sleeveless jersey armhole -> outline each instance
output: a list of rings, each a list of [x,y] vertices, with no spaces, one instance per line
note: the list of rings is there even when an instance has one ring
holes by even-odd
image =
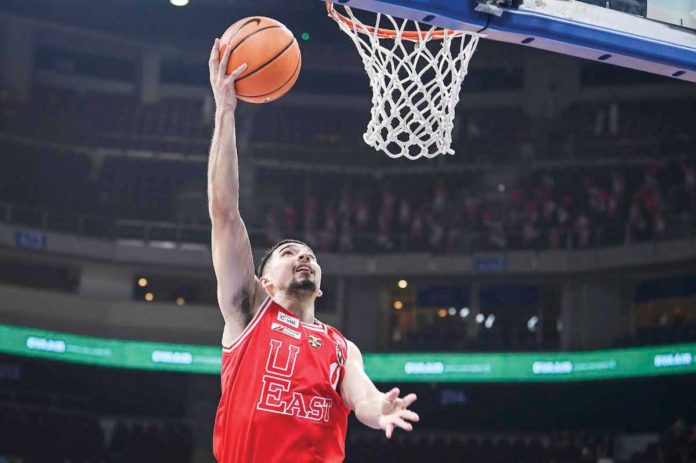
[[[271,297],[267,296],[254,316],[251,321],[247,325],[236,339],[228,346],[222,344],[222,350],[227,353],[232,351],[241,344],[241,343],[249,334],[259,322],[267,310],[270,305],[272,301]]]

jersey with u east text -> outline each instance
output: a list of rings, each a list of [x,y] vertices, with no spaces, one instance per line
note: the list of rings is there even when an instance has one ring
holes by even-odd
[[[350,410],[343,402],[339,392],[345,370],[344,366],[347,355],[347,341],[338,330],[317,320],[312,324],[302,322],[291,312],[275,302],[269,297],[264,302],[251,321],[236,340],[229,346],[223,346],[221,380],[222,391],[216,415],[213,440],[213,451],[218,463],[283,463],[331,463],[344,461],[347,420]]]

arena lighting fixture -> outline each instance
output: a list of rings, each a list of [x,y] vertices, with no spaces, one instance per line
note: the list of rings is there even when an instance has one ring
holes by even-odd
[[[408,284],[407,280],[402,279],[398,281],[397,286],[402,289],[403,289],[407,288]]]
[[[528,320],[527,325],[528,330],[532,332],[536,331],[536,326],[539,320],[537,316],[535,315]]]
[[[461,308],[459,312],[461,318],[466,318],[470,313],[470,312],[469,308],[465,307],[463,308]]]
[[[141,287],[143,287],[147,286],[148,282],[149,281],[145,278],[140,278],[138,281],[138,285]]]
[[[395,300],[393,304],[393,308],[396,310],[401,310],[403,307],[403,302],[399,300]]]
[[[455,316],[457,312],[456,309],[457,308],[451,307],[448,310],[448,314],[451,316]]]
[[[149,302],[151,302],[154,298],[154,294],[150,292],[149,292],[145,294],[145,300]]]
[[[438,316],[441,318],[443,318],[447,316],[447,310],[443,308],[439,309],[438,310]]]
[[[480,313],[476,315],[476,322],[479,324],[483,323],[485,316],[482,314]]]
[[[181,306],[185,304],[185,299],[182,297],[178,297],[176,300],[177,305]]]
[[[173,6],[182,7],[188,5],[189,1],[190,0],[170,0],[170,2]]]
[[[495,321],[495,316],[492,314],[490,314],[486,320],[485,323],[485,327],[488,329],[490,329],[493,325]]]
[[[178,246],[175,242],[169,241],[155,241],[153,240],[148,243],[149,246],[154,248],[167,249],[174,249]]]

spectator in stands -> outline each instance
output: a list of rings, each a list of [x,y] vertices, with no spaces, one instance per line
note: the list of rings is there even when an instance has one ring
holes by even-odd
[[[177,423],[165,425],[153,420],[142,421],[136,420],[129,424],[123,421],[116,421],[110,441],[107,442],[105,433],[97,419],[85,413],[67,410],[44,410],[35,405],[25,408],[20,405],[4,406],[0,407],[0,427],[3,433],[0,439],[0,456],[17,457],[23,462],[65,462],[69,461],[87,463],[147,463],[155,461],[165,461],[173,463],[189,463],[192,449],[191,431],[188,427]],[[38,446],[36,439],[37,435],[45,437]]]
[[[649,230],[647,221],[642,210],[641,203],[635,199],[630,207],[629,211],[628,222],[626,230],[626,243],[631,243],[647,239]]]
[[[404,194],[400,198],[398,203],[397,226],[397,231],[402,234],[407,232],[410,227],[410,223],[412,219],[412,207],[411,202],[408,196]]]
[[[411,223],[411,226],[409,234],[409,246],[418,251],[422,250],[425,242],[425,214],[419,210],[415,214]]]
[[[567,248],[612,245],[688,235],[696,208],[696,174],[693,158],[668,162],[654,161],[638,172],[640,162],[609,170],[601,165],[579,169],[575,166],[522,174],[517,185],[508,185],[509,195],[486,196],[479,172],[462,181],[463,174],[443,174],[435,179],[429,172],[403,182],[383,173],[377,187],[352,175],[339,176],[343,187],[337,195],[332,185],[312,183],[307,186],[323,193],[315,203],[294,197],[298,189],[294,178],[279,182],[281,200],[269,201],[279,208],[278,215],[262,210],[253,228],[272,227],[263,234],[274,235],[276,226],[283,232],[307,234],[310,241],[318,240],[326,225],[326,205],[337,204],[336,237],[325,237],[323,244],[335,252],[343,235],[343,248],[366,253],[378,247],[400,252],[422,249],[448,249]],[[98,228],[109,231],[111,219],[176,220],[174,203],[185,181],[193,176],[189,165],[161,161],[76,153],[58,157],[54,151],[10,142],[4,147],[15,154],[0,167],[0,182],[4,187],[0,200],[77,214],[95,214],[107,220]],[[73,143],[89,141],[105,147],[190,152],[188,143],[208,144],[209,131],[202,122],[208,106],[203,101],[170,98],[145,106],[133,98],[39,86],[34,89],[34,99],[46,103],[44,108],[10,101],[0,114],[4,129],[10,133]],[[693,103],[687,99],[574,105],[563,117],[564,132],[574,132],[580,144],[595,130],[603,142],[672,140],[692,149],[694,137],[689,121]],[[514,120],[505,133],[513,140],[528,134],[536,159],[540,155],[559,160],[558,156],[541,153],[547,132],[518,109],[498,109],[465,115],[463,143],[477,143],[476,139],[487,140],[502,121]],[[286,126],[288,139],[306,140],[306,135]],[[578,158],[608,155],[603,151],[577,153]],[[69,186],[54,172],[73,172]],[[36,175],[35,188],[26,189],[27,174]],[[488,144],[484,159],[490,163],[496,151]],[[623,144],[611,145],[617,156],[623,156]],[[289,109],[281,114],[283,121],[294,120]],[[645,155],[646,151],[629,145],[630,153]],[[452,188],[454,176],[467,190]],[[335,120],[326,121],[327,130],[336,131]],[[21,127],[19,120],[32,120],[31,126]],[[417,209],[424,211],[420,220],[415,216]],[[48,220],[48,224],[68,221]],[[357,202],[354,191],[361,192]],[[346,213],[349,221],[342,227]],[[425,214],[434,214],[431,222]]]
[[[305,195],[303,207],[303,213],[304,225],[303,230],[304,234],[303,239],[307,244],[313,247],[317,246],[317,238],[316,234],[317,228],[317,215],[318,203],[315,195],[310,193],[311,188],[309,182],[305,189]]]
[[[440,221],[436,218],[434,214],[430,213],[426,217],[426,221],[428,232],[428,239],[429,247],[430,251],[435,252],[441,252],[444,242],[444,228]]]
[[[330,252],[334,250],[338,236],[338,214],[335,206],[329,205],[325,210],[324,215],[325,221],[324,226],[321,232],[320,237],[319,249],[323,252]]]
[[[265,222],[266,239],[267,245],[271,245],[279,240],[280,235],[281,237],[281,232],[279,224],[279,210],[277,206],[272,206],[268,211],[266,215]]]
[[[293,236],[297,231],[297,210],[294,204],[290,201],[286,201],[283,208],[283,234],[287,236]]]
[[[377,237],[377,246],[380,251],[390,251],[394,248],[394,244],[391,239],[391,229],[389,217],[388,215],[382,215],[380,214],[377,219],[378,224]]]
[[[339,247],[339,251],[345,253],[354,252],[354,246],[352,228],[351,221],[349,216],[343,216],[341,220],[340,235]]]

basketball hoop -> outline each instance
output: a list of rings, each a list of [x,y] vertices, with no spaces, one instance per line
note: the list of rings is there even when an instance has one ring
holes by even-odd
[[[436,26],[424,26],[417,21],[397,18],[384,13],[376,13],[375,26],[366,25],[356,17],[350,7],[343,5],[346,13],[342,14],[337,11],[333,3],[327,2],[327,13],[351,39],[358,50],[368,75],[373,92],[371,118],[363,138],[368,145],[384,152],[392,158],[405,157],[412,160],[424,157],[431,158],[441,154],[455,154],[451,147],[455,110],[463,80],[466,76],[469,62],[476,48],[479,37],[476,33],[443,29]],[[386,20],[392,28],[379,27]],[[439,46],[431,45],[440,40]]]

